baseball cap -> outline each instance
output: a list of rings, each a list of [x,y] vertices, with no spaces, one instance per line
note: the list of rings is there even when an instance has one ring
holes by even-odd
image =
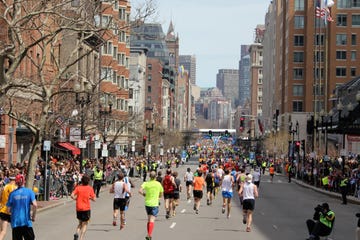
[[[18,185],[23,185],[25,181],[24,175],[20,174],[18,174],[15,179],[15,183]]]

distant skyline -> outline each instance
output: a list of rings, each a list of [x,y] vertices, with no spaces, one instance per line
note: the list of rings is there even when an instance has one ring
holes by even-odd
[[[238,63],[240,59],[240,46],[246,44],[251,44],[254,40],[255,27],[259,24],[264,24],[265,14],[271,1],[269,0],[227,0],[222,6],[221,2],[213,0],[154,0],[158,8],[157,21],[163,25],[163,30],[166,34],[171,20],[175,29],[175,33],[179,35],[180,55],[196,55],[197,72],[196,81],[198,86],[203,87],[216,87],[216,75],[219,69],[238,69]]]

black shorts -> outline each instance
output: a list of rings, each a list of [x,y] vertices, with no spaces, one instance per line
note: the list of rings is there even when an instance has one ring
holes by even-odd
[[[249,210],[253,211],[255,208],[255,200],[253,199],[247,199],[243,200],[243,210]]]
[[[164,199],[174,199],[174,192],[169,192],[171,193],[164,193]]]
[[[16,227],[12,229],[12,239],[15,240],[33,240],[35,239],[35,235],[32,227],[28,227],[24,226],[25,227]]]
[[[213,193],[214,191],[214,187],[212,186],[207,186],[207,193],[210,193],[208,192]]]
[[[11,215],[9,214],[4,213],[0,213],[0,219],[4,221],[11,222]]]
[[[120,211],[124,211],[127,204],[127,199],[125,198],[114,198],[113,203],[113,210],[121,209],[120,210]]]
[[[174,191],[173,198],[176,200],[180,198],[180,192],[178,191]]]
[[[193,181],[186,181],[186,185],[187,187],[193,184]]]
[[[90,220],[91,215],[91,211],[89,210],[87,211],[78,211],[76,212],[77,216],[77,219],[80,221],[85,222]]]
[[[197,198],[202,199],[203,195],[203,191],[201,190],[193,190],[193,194],[194,198]]]

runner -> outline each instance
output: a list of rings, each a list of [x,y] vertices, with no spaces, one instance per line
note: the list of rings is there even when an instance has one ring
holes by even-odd
[[[72,193],[71,196],[72,199],[76,200],[76,215],[79,222],[77,227],[76,232],[74,235],[74,240],[78,239],[82,240],[84,239],[87,228],[87,226],[91,216],[91,209],[90,200],[95,201],[96,201],[96,197],[93,189],[89,184],[90,179],[87,175],[83,175],[81,181],[81,185],[76,186],[76,187]]]
[[[175,216],[176,214],[176,207],[179,205],[180,193],[182,190],[181,182],[180,179],[176,178],[178,177],[178,172],[174,171],[173,174],[174,180],[176,185],[174,191],[174,196],[173,207],[172,216]]]
[[[202,173],[201,171],[197,171],[197,175],[198,176],[194,177],[194,188],[193,192],[194,200],[194,210],[197,215],[199,212],[200,202],[203,196],[203,189],[206,185],[205,186],[205,181],[203,177],[202,178]]]
[[[272,163],[269,168],[269,171],[271,183],[273,182],[274,175],[275,171],[274,165]]]
[[[15,174],[11,174],[9,178],[10,182],[7,184],[5,186],[1,193],[1,197],[0,204],[1,208],[0,209],[0,240],[4,239],[6,234],[8,225],[11,221],[11,216],[9,210],[6,205],[7,202],[9,197],[10,193],[16,189],[17,187],[15,183]]]
[[[143,183],[139,189],[139,193],[145,197],[145,208],[148,216],[147,229],[147,233],[146,240],[151,240],[152,238],[152,234],[154,226],[154,223],[159,211],[159,197],[160,199],[163,193],[163,189],[162,184],[155,180],[156,176],[156,172],[152,171],[151,171],[149,175],[150,179],[149,181]]]
[[[206,175],[205,179],[207,192],[207,205],[211,205],[212,203],[213,198],[215,190],[214,175],[215,170],[212,170],[212,172],[210,172]]]
[[[111,188],[110,189],[110,193],[114,193],[113,208],[113,226],[117,226],[117,217],[119,209],[120,209],[120,230],[124,228],[125,226],[125,208],[127,203],[126,194],[130,194],[128,195],[131,196],[131,193],[129,189],[128,184],[124,182],[124,175],[121,171],[117,176],[117,180],[113,183]]]
[[[170,174],[172,174],[172,170],[167,168],[165,177],[163,179],[162,184],[164,191],[164,196],[166,215],[166,219],[170,218],[173,207],[174,197],[174,193],[176,184],[174,180],[174,177]]]
[[[24,187],[25,183],[25,179],[22,174],[18,174],[15,179],[15,182],[18,188],[10,193],[8,201],[6,205],[8,208],[11,214],[12,239],[17,240],[23,239],[30,240],[35,240],[35,235],[33,229],[32,224],[35,220],[36,213],[37,209],[37,202],[35,198],[35,193],[31,189]]]
[[[234,182],[233,178],[230,173],[229,169],[226,169],[225,171],[225,175],[222,182],[222,193],[223,199],[222,212],[224,215],[225,211],[225,207],[227,207],[227,218],[230,218],[231,203],[231,199],[233,195],[233,188]]]
[[[252,176],[253,175],[249,174],[246,177],[246,182],[241,186],[239,191],[238,194],[243,196],[243,224],[247,224],[246,231],[249,232],[251,231],[252,217],[253,212],[255,208],[255,200],[258,196],[258,191],[256,185],[252,183]]]
[[[191,197],[191,193],[194,177],[193,173],[192,173],[190,168],[187,168],[187,172],[186,172],[184,177],[184,181],[186,185],[187,193],[187,199],[188,201]]]

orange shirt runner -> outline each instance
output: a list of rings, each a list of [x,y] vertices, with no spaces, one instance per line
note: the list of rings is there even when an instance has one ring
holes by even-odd
[[[205,181],[203,177],[195,177],[194,180],[194,186],[193,190],[195,190],[202,191],[203,189],[204,184],[205,186]]]

